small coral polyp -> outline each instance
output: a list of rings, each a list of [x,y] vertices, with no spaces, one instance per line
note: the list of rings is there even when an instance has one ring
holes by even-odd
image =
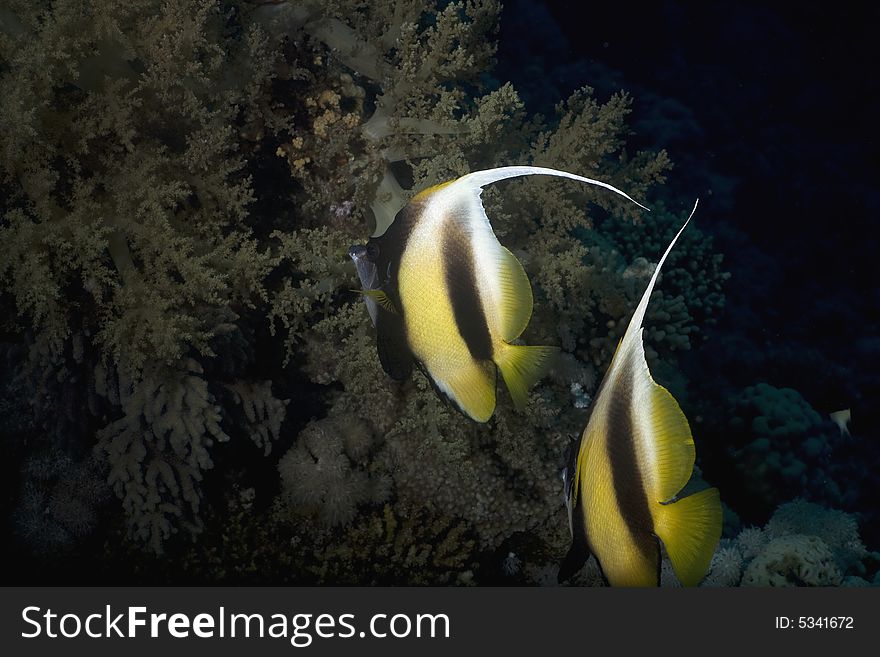
[[[842,582],[843,576],[834,562],[833,555],[825,543],[819,537],[794,534],[774,539],[765,548],[749,565],[743,576],[742,586],[835,586]]]

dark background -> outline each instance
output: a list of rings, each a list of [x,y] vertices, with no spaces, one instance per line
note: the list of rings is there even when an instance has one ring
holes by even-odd
[[[737,390],[760,381],[797,389],[820,414],[851,407],[853,441],[845,453],[856,463],[877,465],[880,381],[878,252],[877,121],[880,111],[877,76],[879,9],[866,3],[811,3],[705,2],[599,3],[507,1],[502,17],[496,75],[513,82],[530,111],[553,115],[553,102],[588,84],[601,101],[623,89],[633,97],[631,148],[667,149],[676,167],[669,173],[665,192],[683,205],[700,196],[699,228],[713,236],[731,277],[727,284],[725,312],[714,327],[706,327],[707,341],[681,363],[710,413]],[[880,542],[876,519],[879,479],[875,476],[859,484],[862,535],[869,547]],[[735,487],[734,474],[710,462],[704,468],[723,489]],[[731,439],[709,423],[703,429],[708,445]],[[744,521],[761,522],[766,519],[743,509]]]

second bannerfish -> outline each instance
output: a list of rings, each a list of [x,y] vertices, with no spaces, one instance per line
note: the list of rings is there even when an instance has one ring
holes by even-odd
[[[684,497],[678,497],[692,475],[696,450],[688,421],[674,397],[652,378],[644,353],[643,324],[649,300],[665,260],[689,220],[690,216],[661,258],[619,344],[593,402],[589,420],[563,476],[572,546],[559,571],[560,581],[567,579],[583,566],[590,554],[595,555],[605,580],[612,586],[659,586],[661,571],[661,543],[681,584],[694,587],[705,576],[722,531],[722,509],[718,490],[711,487]]]

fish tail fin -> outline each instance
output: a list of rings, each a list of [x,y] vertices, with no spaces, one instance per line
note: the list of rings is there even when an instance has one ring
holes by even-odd
[[[655,518],[655,532],[663,542],[677,577],[684,586],[696,586],[706,574],[716,547],[720,539],[722,527],[722,511],[719,492],[717,488],[710,488],[668,504],[661,504]]]
[[[520,410],[526,406],[529,388],[544,376],[549,370],[559,350],[557,347],[512,345],[502,342],[502,348],[495,355],[494,359],[500,370],[503,378],[516,408]]]

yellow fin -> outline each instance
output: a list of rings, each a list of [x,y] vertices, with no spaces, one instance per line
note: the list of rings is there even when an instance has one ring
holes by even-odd
[[[655,532],[663,542],[675,572],[681,583],[686,586],[696,586],[706,574],[722,532],[722,511],[719,492],[716,488],[709,488],[672,503],[654,507],[655,519]]]
[[[533,296],[529,279],[519,261],[508,249],[500,247],[499,277],[501,296],[498,309],[501,323],[500,332],[502,339],[509,342],[519,337],[525,329],[529,322],[533,307]]]
[[[647,409],[647,421],[650,427],[654,467],[647,476],[649,492],[656,502],[666,502],[671,499],[684,488],[691,476],[695,459],[695,447],[688,421],[674,397],[665,388],[653,381],[645,364],[644,375],[647,380],[637,383],[639,387],[643,386],[647,387],[650,403],[645,405]],[[640,356],[644,362],[643,352],[639,348]]]
[[[399,314],[394,304],[384,291],[377,289],[373,289],[367,290],[361,289],[359,290],[352,290],[352,291],[372,299],[380,306],[384,309],[394,314]]]
[[[496,403],[496,367],[489,361],[473,361],[469,365],[456,371],[453,376],[444,381],[432,379],[435,385],[451,399],[465,415],[478,422],[487,422],[494,412]]]
[[[496,350],[494,359],[500,370],[503,378],[517,409],[523,409],[527,403],[529,388],[546,374],[550,368],[554,358],[559,351],[557,347],[512,345],[502,342],[500,348]]]

